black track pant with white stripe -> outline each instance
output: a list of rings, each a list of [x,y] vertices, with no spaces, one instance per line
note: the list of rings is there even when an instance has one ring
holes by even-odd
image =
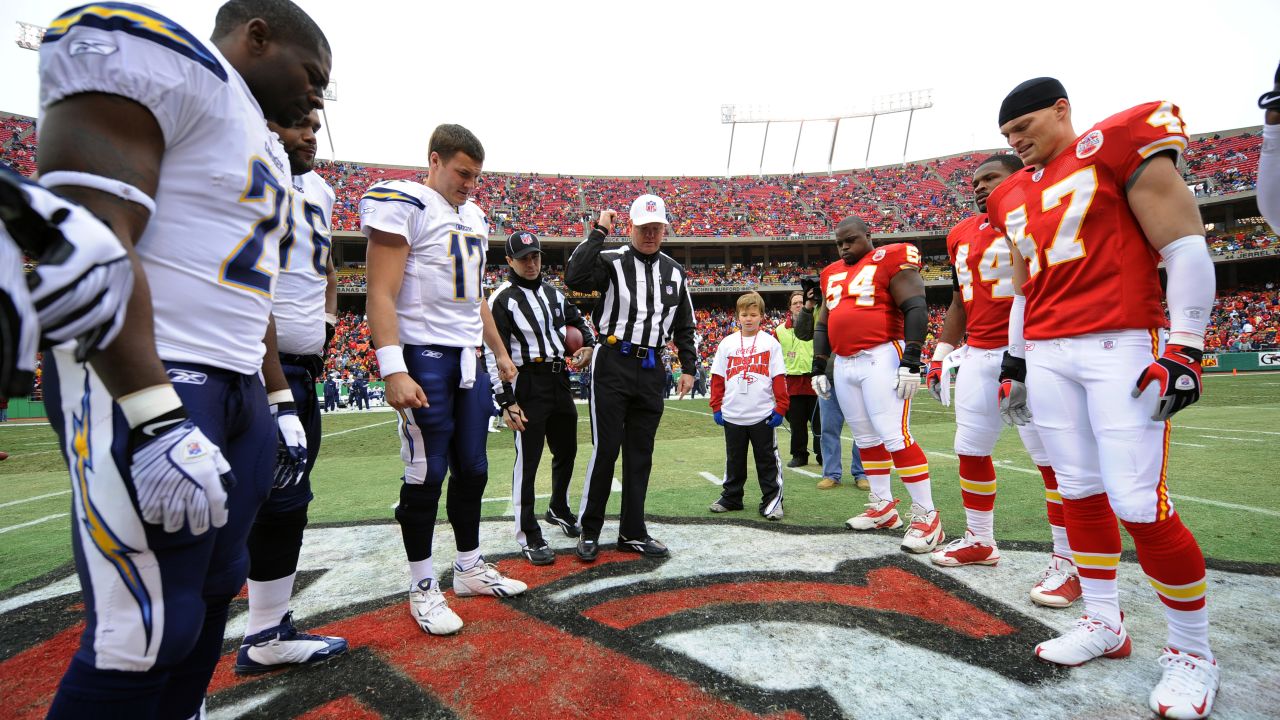
[[[544,439],[552,454],[552,485],[549,507],[558,517],[571,517],[568,502],[568,490],[573,473],[577,447],[577,411],[573,402],[568,374],[523,370],[517,378],[514,389],[516,401],[526,417],[525,430],[515,432],[516,457],[514,465],[512,494],[516,528],[516,540],[520,545],[536,547],[542,544],[543,538],[535,509],[535,479],[542,455]]]
[[[741,509],[743,505],[744,488],[747,477],[747,456],[749,443],[753,452],[762,497],[759,510],[763,516],[781,506],[783,485],[780,460],[777,447],[775,429],[768,426],[766,419],[751,425],[742,425],[726,422],[724,426],[726,445],[726,464],[720,504],[729,509]]]
[[[660,361],[652,368],[643,368],[641,359],[625,356],[608,347],[600,347],[594,352],[590,404],[593,446],[579,519],[585,538],[599,538],[619,450],[622,454],[622,496],[619,533],[627,539],[647,538],[644,510],[656,433],[664,409],[663,394],[667,376]]]

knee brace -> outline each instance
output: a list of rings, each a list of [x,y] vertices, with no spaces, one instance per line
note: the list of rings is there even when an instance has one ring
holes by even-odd
[[[307,507],[285,512],[259,514],[250,531],[248,542],[250,564],[248,576],[252,580],[262,582],[279,579],[290,575],[296,571],[304,530],[308,522]]]

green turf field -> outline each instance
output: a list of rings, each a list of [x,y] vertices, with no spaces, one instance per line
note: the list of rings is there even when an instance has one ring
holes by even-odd
[[[1280,560],[1280,452],[1280,375],[1207,376],[1205,399],[1176,417],[1169,485],[1179,512],[1198,538],[1207,555],[1218,559],[1274,563]],[[69,481],[51,429],[46,425],[23,426],[10,422],[0,426],[0,448],[12,456],[0,465],[0,592],[69,562]],[[313,522],[388,520],[398,496],[400,464],[392,414],[376,412],[338,414],[324,418],[325,440],[313,479],[316,497],[309,514]],[[648,502],[650,514],[701,517],[719,489],[700,474],[720,475],[723,463],[723,437],[704,401],[669,401],[658,436]],[[1047,541],[1042,484],[1012,430],[1006,432],[995,453],[1000,483],[996,518],[998,539]],[[955,425],[950,412],[921,391],[914,408],[913,432],[930,457],[935,497],[951,536],[964,529],[954,457],[950,455]],[[823,491],[814,488],[820,468],[810,464],[803,472],[786,471],[786,523],[835,527],[860,510],[865,495],[849,486]],[[489,518],[509,514],[510,470],[514,454],[510,430],[489,436],[490,479],[484,511]],[[591,449],[587,407],[580,404],[579,453],[571,501],[575,504]],[[544,456],[538,492],[549,492],[549,457]],[[752,508],[759,489],[747,485],[747,505]],[[757,517],[749,510],[729,517]],[[609,512],[618,511],[615,493]],[[516,551],[513,545],[491,551]],[[896,480],[895,493],[906,496]]]

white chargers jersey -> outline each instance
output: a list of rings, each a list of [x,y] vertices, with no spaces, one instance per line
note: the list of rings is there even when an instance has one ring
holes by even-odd
[[[404,237],[411,247],[396,305],[401,344],[476,347],[483,345],[483,327],[479,307],[484,298],[482,285],[489,230],[483,211],[472,200],[457,209],[432,188],[410,181],[395,180],[376,183],[365,193],[360,204],[361,230],[367,237],[373,229]]]
[[[330,224],[336,196],[333,190],[318,173],[309,172],[293,178],[291,231],[280,244],[280,270],[273,299],[273,307],[279,352],[297,355],[317,355],[323,353],[325,334],[325,299],[331,243]]]
[[[287,158],[277,136],[268,130],[261,108],[238,73],[212,45],[206,45],[166,17],[134,5],[103,3],[73,9],[51,23],[40,49],[40,111],[79,93],[98,92],[122,96],[149,108],[163,134],[165,146],[154,213],[135,247],[151,289],[157,350],[162,360],[205,364],[245,374],[257,373],[261,365],[281,240],[286,231],[290,186]]]

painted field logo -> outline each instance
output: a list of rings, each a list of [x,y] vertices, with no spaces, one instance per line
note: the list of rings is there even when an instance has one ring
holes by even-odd
[[[658,563],[606,548],[593,566],[572,559],[567,538],[550,538],[561,554],[552,566],[532,567],[517,559],[504,559],[499,567],[531,585],[527,594],[510,600],[449,598],[466,625],[457,637],[425,636],[407,614],[402,550],[396,525],[367,525],[308,529],[295,604],[300,624],[315,632],[346,636],[352,652],[321,666],[241,679],[230,673],[231,653],[239,639],[244,617],[235,617],[210,693],[210,717],[716,718],[951,717],[1144,717],[1146,691],[1157,676],[1155,649],[1163,639],[1163,619],[1134,565],[1122,571],[1137,661],[1098,663],[1072,671],[1036,662],[1030,648],[1069,626],[1075,616],[1030,606],[1025,594],[1046,556],[1042,551],[1003,550],[999,567],[940,572],[921,558],[900,553],[897,533],[866,535],[744,523],[666,520],[650,528],[673,548],[673,557]],[[79,608],[74,579],[44,579],[0,599],[0,691],[9,720],[43,716],[57,680],[79,640]],[[1240,671],[1219,700],[1214,717],[1260,717],[1280,699],[1264,674]],[[1280,587],[1274,567],[1265,575],[1210,571],[1218,608],[1261,607]],[[1276,666],[1280,649],[1250,639],[1275,634],[1277,621],[1262,614],[1251,631],[1221,638],[1218,654],[1225,667]],[[482,548],[510,545],[510,520],[482,527]],[[443,523],[437,537],[437,567],[448,567],[452,539]],[[1244,619],[1216,616],[1215,622],[1241,623]]]

